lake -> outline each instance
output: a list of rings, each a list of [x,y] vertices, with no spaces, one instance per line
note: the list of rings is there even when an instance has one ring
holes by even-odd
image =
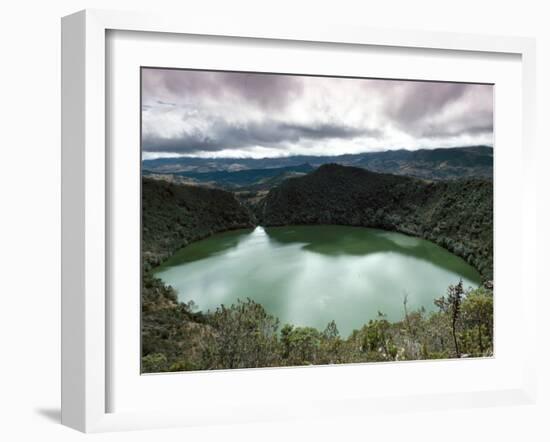
[[[375,229],[343,226],[288,226],[234,231],[217,234],[181,249],[155,271],[156,276],[177,290],[180,301],[186,302],[193,300],[201,311],[214,310],[222,304],[228,305],[249,298],[261,304],[270,314],[279,318],[282,323],[315,327],[322,331],[330,320],[335,320],[341,335],[346,338],[351,331],[376,318],[379,311],[385,314],[390,321],[401,320],[404,314],[403,299],[407,295],[409,311],[422,307],[429,311],[436,310],[432,300],[445,294],[448,286],[462,279],[465,287],[477,287],[480,283],[479,273],[463,260],[431,242],[402,234]]]

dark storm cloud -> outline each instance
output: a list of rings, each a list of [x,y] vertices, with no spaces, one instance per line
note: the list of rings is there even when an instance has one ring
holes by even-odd
[[[322,124],[311,126],[296,124],[282,123],[270,120],[260,123],[232,124],[219,120],[208,124],[208,131],[195,130],[184,134],[178,137],[167,138],[153,137],[144,137],[143,142],[144,149],[150,151],[173,152],[192,154],[203,151],[217,151],[222,149],[241,148],[256,146],[264,146],[272,148],[283,148],[289,143],[298,143],[302,141],[319,141],[333,139],[352,139],[359,136],[377,137],[381,135],[380,130],[370,130],[332,124]]]
[[[412,82],[401,83],[401,93],[397,100],[393,101],[388,104],[388,115],[399,124],[406,126],[413,124],[421,120],[427,116],[440,111],[447,105],[460,99],[470,86],[466,84],[446,83]]]
[[[297,98],[302,90],[302,84],[297,76],[245,73],[197,71],[154,69],[145,69],[142,74],[143,98],[156,97],[160,91],[164,91],[183,100],[188,100],[198,95],[215,99],[222,99],[229,96],[235,96],[262,107],[273,109],[282,109],[289,100]]]
[[[168,106],[173,107],[177,105],[176,103],[161,101],[163,100],[157,100],[157,104],[165,106]]]
[[[411,149],[479,144],[492,144],[493,124],[493,86],[477,84],[340,78],[202,71],[155,69],[144,69],[142,73],[142,146],[145,151],[173,153],[185,155],[254,155],[330,154],[351,153],[400,147]]]
[[[386,109],[387,115],[396,127],[416,137],[429,138],[439,138],[463,136],[474,136],[482,134],[492,134],[493,128],[492,87],[488,85],[478,85],[458,83],[420,82],[403,82],[396,84],[397,90],[391,95],[392,99],[387,102]],[[454,106],[456,110],[448,115],[444,113]]]
[[[422,132],[422,136],[426,138],[437,137],[452,137],[468,135],[471,136],[489,134],[493,133],[493,125],[481,125],[477,126],[473,126],[466,128],[461,128],[453,129],[455,128],[442,129],[438,127],[429,127],[424,131]]]
[[[284,123],[275,125],[280,130],[288,134],[290,140],[296,141],[300,139],[310,139],[314,140],[319,139],[342,138],[344,139],[353,138],[360,136],[365,136],[376,137],[380,136],[382,132],[376,129],[366,129],[334,124],[323,124],[315,126],[311,126],[295,124]]]

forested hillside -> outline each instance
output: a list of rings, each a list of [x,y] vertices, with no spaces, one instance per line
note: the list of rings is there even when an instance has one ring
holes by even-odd
[[[144,298],[142,306],[142,373],[173,371],[223,369],[388,361],[493,356],[493,292],[482,287],[465,293],[461,283],[450,287],[447,293],[434,301],[439,310],[429,313],[422,309],[409,312],[405,300],[402,321],[389,322],[383,312],[379,312],[377,319],[369,321],[347,336],[341,336],[334,321],[329,322],[324,330],[281,323],[259,304],[251,300],[244,300],[230,306],[221,306],[213,312],[195,312],[192,305],[177,302],[175,292],[147,274],[144,279]]]
[[[286,169],[301,168],[305,163],[315,168],[325,164],[333,163],[363,168],[376,172],[418,177],[433,180],[444,180],[468,178],[478,178],[493,179],[493,148],[489,146],[468,146],[466,147],[410,150],[401,149],[330,156],[299,155],[268,158],[198,158],[194,157],[164,158],[144,161],[143,168],[146,173],[166,174],[196,178],[200,181],[210,181],[222,186],[227,183],[240,186],[251,185],[253,177],[258,182],[273,175],[273,169]],[[239,174],[238,172],[252,170],[252,174]]]
[[[159,180],[142,178],[142,258],[146,268],[157,265],[176,250],[186,245],[190,242],[196,241],[217,232],[250,227],[255,223],[254,217],[250,211],[238,201],[232,193],[221,190],[194,186],[178,185]]]
[[[337,224],[381,228],[392,231],[397,231],[431,240],[463,258],[480,272],[485,281],[492,281],[493,261],[493,207],[492,182],[484,180],[463,180],[440,182],[430,182],[408,177],[374,173],[362,169],[331,164],[322,166],[306,176],[287,180],[269,192],[256,208],[256,214],[263,226],[274,226],[300,224]]]
[[[142,254],[144,267],[142,285],[142,372],[152,372],[405,360],[459,357],[488,356],[493,355],[493,316],[492,269],[492,184],[487,181],[475,180],[435,183],[399,176],[378,174],[355,168],[327,165],[303,177],[288,179],[272,190],[255,208],[256,217],[230,193],[221,190],[182,185],[147,179],[142,181]],[[383,312],[347,336],[340,336],[336,322],[330,321],[324,330],[281,323],[259,304],[244,299],[232,306],[220,306],[215,312],[198,312],[194,305],[178,302],[177,293],[152,275],[151,269],[179,248],[220,231],[250,227],[258,223],[265,225],[310,224],[342,224],[373,227],[400,231],[432,240],[465,258],[480,271],[486,282],[485,286],[465,293],[461,283],[450,287],[435,303],[438,311],[408,310],[406,297],[403,301],[403,320],[389,322]]]

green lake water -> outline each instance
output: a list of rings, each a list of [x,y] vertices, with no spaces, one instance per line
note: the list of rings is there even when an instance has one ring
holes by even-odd
[[[379,311],[387,315],[389,320],[398,320],[403,318],[403,298],[407,294],[409,311],[423,306],[428,310],[435,310],[433,299],[445,294],[448,286],[462,279],[466,288],[479,286],[480,275],[463,260],[431,242],[397,233],[365,228],[341,226],[291,226],[270,228],[258,227],[252,230],[241,230],[217,234],[183,248],[156,270],[156,276],[177,290],[180,301],[194,301],[201,311],[214,310],[222,304],[228,305],[249,298],[263,305],[267,312],[279,318],[282,323],[315,327],[322,331],[330,320],[335,320],[341,335],[345,337],[354,329],[375,318]]]

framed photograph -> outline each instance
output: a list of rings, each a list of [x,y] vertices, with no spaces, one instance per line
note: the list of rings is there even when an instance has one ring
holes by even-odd
[[[311,26],[295,29],[266,25],[215,23],[103,11],[85,11],[63,18],[62,305],[62,422],[85,432],[346,415],[367,415],[374,410],[440,409],[533,402],[535,393],[534,350],[534,194],[532,125],[534,108],[534,43],[531,39]]]

